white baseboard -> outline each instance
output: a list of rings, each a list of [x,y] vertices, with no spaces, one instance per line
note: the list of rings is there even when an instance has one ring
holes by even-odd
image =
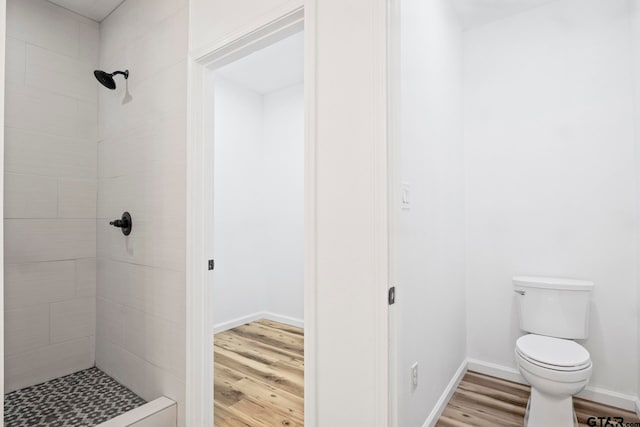
[[[434,427],[447,405],[465,374],[467,370],[467,362],[465,359],[459,367],[450,381],[429,415],[425,421],[422,427]]]
[[[628,395],[596,387],[587,386],[585,390],[577,395],[577,396],[600,403],[616,407],[630,411],[635,411],[637,398],[636,396]]]
[[[213,333],[215,334],[229,330],[234,328],[263,318],[263,313],[261,312],[254,313],[224,322],[214,325],[213,329]]]
[[[471,359],[467,359],[468,363],[468,370],[514,382],[522,384],[527,384],[526,380],[522,376],[518,370],[505,366],[469,358]]]
[[[636,396],[628,395],[600,388],[589,386],[577,396],[593,401],[631,411],[638,411],[638,399]],[[468,370],[473,371],[522,384],[527,384],[518,370],[505,366],[482,361],[474,359],[468,359]]]
[[[640,418],[640,398],[635,400],[635,410],[638,417]]]
[[[289,325],[302,328],[304,327],[304,321],[299,319],[294,318],[269,312],[258,312],[244,316],[214,325],[213,328],[213,333],[215,334],[226,331],[245,324],[262,319],[266,319]]]
[[[304,320],[299,319],[287,316],[277,314],[270,312],[265,312],[261,314],[263,314],[263,318],[295,327],[304,328]]]

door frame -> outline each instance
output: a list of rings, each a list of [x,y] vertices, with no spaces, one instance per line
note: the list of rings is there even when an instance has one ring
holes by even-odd
[[[398,208],[400,201],[400,184],[399,167],[401,134],[400,124],[401,78],[401,31],[400,0],[388,0],[387,31],[387,166],[388,181],[387,185],[388,197],[387,201],[388,205],[388,285],[396,288],[396,303],[388,308],[388,393],[389,397],[388,410],[388,427],[399,427],[399,377],[401,370],[399,363],[399,312],[402,301],[402,290],[401,285],[398,281],[397,258],[398,220]]]
[[[213,275],[207,268],[208,260],[213,258],[213,173],[214,157],[213,122],[214,94],[212,70],[227,64],[305,28],[304,101],[305,110],[304,211],[304,321],[305,329],[304,352],[305,357],[304,380],[305,426],[314,427],[316,418],[316,353],[315,348],[316,326],[315,296],[316,292],[316,265],[315,202],[316,176],[315,165],[316,141],[313,121],[315,100],[315,58],[314,25],[309,9],[301,6],[272,16],[268,21],[238,33],[189,57],[187,172],[187,257],[186,404],[186,426],[213,426],[213,340],[212,291]]]

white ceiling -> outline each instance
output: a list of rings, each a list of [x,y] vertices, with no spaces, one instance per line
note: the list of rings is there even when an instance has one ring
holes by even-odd
[[[263,95],[302,82],[304,77],[304,37],[302,31],[286,38],[216,70],[216,73],[228,80],[252,90]]]
[[[102,21],[106,17],[121,4],[125,0],[48,0],[51,2],[98,22]]]
[[[557,0],[452,0],[455,8],[459,14],[462,26],[466,29],[504,18]]]

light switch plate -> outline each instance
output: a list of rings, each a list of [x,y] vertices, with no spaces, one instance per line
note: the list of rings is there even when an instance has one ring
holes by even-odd
[[[411,208],[411,201],[410,184],[406,182],[402,182],[401,185],[400,195],[401,199],[401,208],[404,210],[410,210]]]

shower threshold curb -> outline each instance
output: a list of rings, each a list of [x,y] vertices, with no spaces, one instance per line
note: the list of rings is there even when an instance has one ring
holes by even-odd
[[[162,396],[103,423],[100,424],[96,427],[126,427],[130,426],[141,427],[175,427],[177,424],[177,407],[176,402],[164,396]]]

